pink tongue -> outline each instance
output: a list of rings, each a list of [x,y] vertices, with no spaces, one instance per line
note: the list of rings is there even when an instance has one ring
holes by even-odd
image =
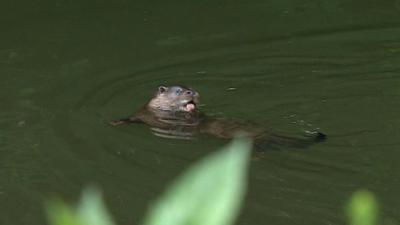
[[[191,103],[190,103],[186,105],[186,111],[193,111],[195,109],[195,105]]]

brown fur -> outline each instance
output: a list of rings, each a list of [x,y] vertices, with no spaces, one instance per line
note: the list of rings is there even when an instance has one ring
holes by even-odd
[[[199,94],[192,89],[181,86],[172,86],[170,87],[160,86],[152,99],[132,116],[127,119],[112,121],[110,125],[119,125],[129,123],[144,123],[150,126],[156,135],[169,138],[175,138],[188,139],[199,134],[206,134],[225,139],[231,139],[240,133],[241,136],[246,136],[255,140],[255,145],[263,149],[267,147],[283,145],[294,147],[304,147],[315,142],[325,139],[325,135],[316,131],[315,136],[311,137],[304,137],[298,138],[275,134],[266,130],[265,128],[249,123],[242,123],[235,121],[230,121],[210,118],[198,111],[197,106],[199,102]],[[187,111],[186,104],[194,104],[195,110]]]

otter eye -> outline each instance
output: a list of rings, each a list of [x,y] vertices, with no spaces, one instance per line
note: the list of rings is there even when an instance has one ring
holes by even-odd
[[[177,88],[179,89],[176,89],[175,93],[178,95],[181,94],[182,90],[183,89]]]

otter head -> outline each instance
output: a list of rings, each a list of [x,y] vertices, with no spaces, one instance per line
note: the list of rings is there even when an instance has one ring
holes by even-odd
[[[148,104],[148,107],[154,110],[172,111],[181,112],[195,112],[197,109],[199,101],[199,96],[198,92],[194,91],[193,89],[181,86],[159,86],[157,91],[153,97]]]

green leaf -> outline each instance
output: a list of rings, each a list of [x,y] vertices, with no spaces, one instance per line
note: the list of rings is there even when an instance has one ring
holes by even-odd
[[[236,140],[223,150],[215,153],[192,166],[168,188],[162,197],[154,204],[150,208],[149,213],[145,216],[144,223],[146,225],[231,225],[236,217],[245,192],[247,181],[247,169],[249,154],[251,147],[250,141],[241,139],[242,140]]]
[[[88,188],[83,191],[81,199],[76,210],[75,210],[68,206],[63,202],[59,200],[54,200],[50,202],[47,206],[47,215],[49,224],[54,225],[113,225],[112,219],[108,213],[104,204],[100,193],[97,189],[93,188]]]
[[[363,191],[358,191],[354,193],[347,207],[347,214],[349,219],[350,225],[377,225],[378,210],[377,203],[373,194],[369,191],[361,190]]]
[[[46,210],[48,221],[50,225],[83,225],[80,220],[75,214],[72,209],[65,204],[65,203],[60,200],[53,200],[47,203]]]
[[[78,204],[78,209],[77,213],[79,217],[83,224],[88,225],[113,225],[113,222],[108,212],[102,199],[101,193],[96,188],[92,187],[84,190],[82,196],[82,198],[79,205]]]

